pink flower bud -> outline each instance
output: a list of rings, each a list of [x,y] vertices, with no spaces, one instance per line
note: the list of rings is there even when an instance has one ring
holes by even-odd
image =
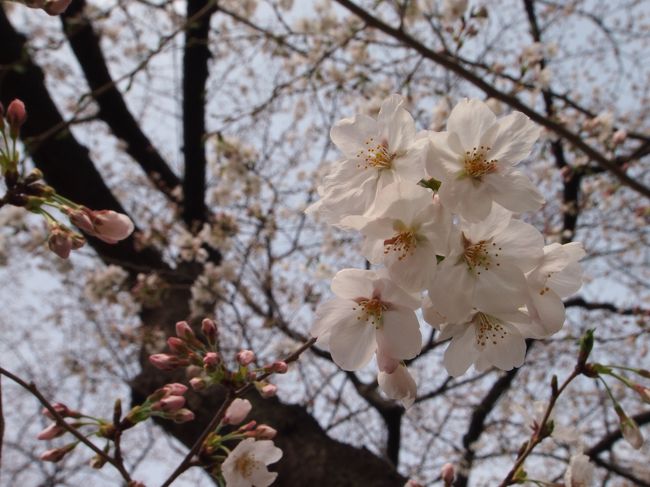
[[[38,434],[37,439],[42,440],[48,440],[62,436],[66,432],[65,428],[56,424],[52,424],[43,430]]]
[[[204,356],[203,361],[204,365],[209,366],[216,366],[219,362],[219,357],[217,353],[213,352],[209,352]]]
[[[266,384],[260,389],[260,393],[263,398],[267,398],[274,397],[277,393],[277,386],[273,384]]]
[[[288,370],[288,366],[286,362],[282,361],[275,361],[271,366],[271,371],[275,373],[281,374],[285,374]]]
[[[76,443],[72,443],[63,447],[54,449],[48,450],[41,454],[40,459],[44,461],[54,462],[58,462],[68,453],[76,447]]]
[[[24,103],[18,99],[14,99],[9,105],[7,109],[6,117],[5,117],[11,129],[11,133],[13,137],[17,136],[19,130],[25,122],[27,117],[26,109]]]
[[[149,360],[152,365],[161,370],[169,371],[184,365],[187,365],[187,361],[182,360],[175,356],[167,354],[154,354],[149,357]]]
[[[189,325],[186,321],[181,321],[175,324],[176,335],[182,339],[190,339],[195,337],[194,333]]]
[[[239,428],[238,431],[243,432],[249,432],[255,429],[257,424],[256,420],[252,420],[247,423]]]
[[[270,440],[274,438],[277,434],[277,430],[265,424],[261,424],[256,428],[254,432],[255,434],[255,438],[259,440]]]
[[[82,415],[77,411],[69,409],[65,404],[61,403],[53,403],[52,407],[60,416],[65,417],[79,418]],[[50,412],[47,408],[42,408],[42,414],[48,418],[54,420],[56,419]]]
[[[184,423],[193,420],[195,417],[194,413],[188,409],[184,408],[175,411],[172,417],[173,421],[177,423]]]
[[[446,487],[447,486],[451,486],[455,478],[455,468],[451,463],[447,463],[442,466],[441,471],[441,477]]]
[[[190,385],[194,391],[199,391],[204,389],[207,385],[204,379],[203,379],[199,377],[195,377],[189,380]]]
[[[171,383],[164,386],[163,389],[165,389],[170,396],[181,396],[185,394],[187,392],[188,388],[184,384],[178,383]]]
[[[85,232],[110,244],[114,244],[128,237],[134,231],[134,224],[128,216],[111,210],[104,210],[94,211],[85,207],[81,207],[76,209],[70,209],[66,210],[71,222],[76,226]]]
[[[227,410],[222,421],[223,424],[237,425],[244,421],[244,420],[251,410],[252,406],[248,400],[244,399],[236,398],[230,405]]]
[[[184,406],[186,401],[184,397],[182,396],[171,395],[163,398],[157,402],[152,405],[151,408],[154,411],[173,412],[179,410]]]
[[[246,366],[253,362],[255,359],[255,355],[253,351],[249,350],[242,350],[237,353],[236,358],[236,359],[242,366]]]
[[[647,403],[650,403],[650,388],[648,388],[639,384],[635,384],[634,386],[634,390],[638,393],[642,400]]]
[[[183,356],[188,354],[189,350],[185,342],[181,338],[175,337],[169,337],[167,340],[168,347],[173,354],[179,355]]]
[[[202,324],[201,329],[203,334],[209,341],[214,342],[216,339],[217,333],[217,329],[216,325],[214,321],[207,318],[202,320]]]

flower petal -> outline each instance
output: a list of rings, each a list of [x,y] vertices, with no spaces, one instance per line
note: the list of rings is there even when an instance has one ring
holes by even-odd
[[[452,111],[447,122],[447,131],[457,133],[463,146],[466,150],[481,146],[481,136],[491,128],[496,122],[496,116],[488,106],[482,101],[475,99],[465,99],[457,104]]]

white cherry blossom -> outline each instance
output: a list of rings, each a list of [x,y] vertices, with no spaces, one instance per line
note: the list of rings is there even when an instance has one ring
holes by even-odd
[[[403,106],[404,100],[400,95],[391,95],[382,103],[377,119],[361,114],[337,122],[331,130],[331,139],[343,154],[344,159],[334,164],[330,172],[324,179],[323,185],[318,188],[320,200],[310,206],[306,211],[310,213],[317,213],[329,224],[338,224],[340,219],[347,215],[360,215],[366,212],[374,202],[377,192],[394,181],[403,180],[416,183],[424,177],[424,162],[428,149],[428,140],[426,136],[417,137],[414,120]]]
[[[465,318],[474,308],[513,311],[526,304],[528,298],[527,287],[524,273],[532,269],[539,261],[543,254],[543,237],[534,227],[512,217],[510,212],[495,204],[486,219],[478,223],[461,222],[457,230],[451,233],[449,245],[450,251],[439,265],[429,288],[429,297],[435,310],[447,322],[456,323]]]
[[[449,374],[454,377],[464,374],[473,363],[477,371],[482,372],[493,366],[503,370],[510,370],[523,364],[526,351],[526,331],[530,321],[527,315],[518,311],[508,313],[500,311],[475,311],[466,322],[459,324],[450,324],[442,325],[442,331],[438,339],[442,341],[451,338],[451,342],[445,352],[443,362]]]
[[[344,225],[356,227],[366,239],[361,252],[373,265],[385,264],[390,276],[402,287],[416,291],[423,290],[432,276],[437,264],[436,255],[445,253],[452,221],[450,213],[441,205],[438,197],[429,190],[410,182],[396,182],[381,190],[371,213],[359,217],[349,217],[343,220]]]
[[[534,323],[539,324],[538,337],[548,336],[560,330],[564,322],[565,316],[565,309],[562,299],[578,291],[582,284],[582,270],[578,261],[586,255],[581,243],[573,242],[563,245],[556,243],[544,247],[544,255],[539,265],[527,274],[527,280],[529,292],[529,299],[527,303],[527,308]]]
[[[228,487],[265,487],[271,485],[275,480],[278,474],[275,472],[269,472],[266,466],[280,460],[282,456],[282,450],[276,447],[272,441],[268,440],[263,440],[257,441],[252,438],[247,438],[240,442],[230,453],[222,465],[221,469],[224,478]]]
[[[316,311],[316,320],[311,331],[312,336],[319,338],[318,344],[328,345],[334,362],[345,370],[358,370],[368,363],[377,349],[378,340],[382,340],[387,354],[398,359],[409,359],[414,357],[421,351],[421,336],[418,320],[414,311],[420,306],[419,299],[401,288],[389,278],[385,270],[375,271],[352,269],[345,269],[338,272],[332,281],[331,287],[336,297],[321,304]]]
[[[540,128],[519,112],[514,112],[498,120],[490,108],[483,101],[466,99],[455,106],[448,119],[446,132],[430,133],[431,151],[426,167],[428,174],[442,182],[439,193],[443,204],[469,221],[477,222],[487,217],[493,200],[513,212],[537,211],[544,202],[544,198],[528,178],[512,167],[529,155],[540,133]]]

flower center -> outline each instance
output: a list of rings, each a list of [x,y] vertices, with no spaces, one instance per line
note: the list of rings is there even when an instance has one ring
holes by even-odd
[[[372,137],[365,142],[365,149],[361,150],[357,153],[357,158],[360,159],[358,166],[363,169],[366,169],[370,167],[378,169],[390,169],[392,166],[392,162],[396,156],[396,154],[389,152],[387,140],[382,140],[381,143],[376,143]]]
[[[411,229],[397,234],[392,238],[384,240],[384,254],[386,255],[392,252],[398,254],[398,260],[402,260],[409,255],[413,255],[415,252],[417,244],[417,240],[415,234]]]
[[[389,309],[388,303],[383,303],[378,297],[374,297],[370,299],[366,298],[359,298],[355,299],[357,305],[352,310],[359,311],[359,315],[357,316],[357,320],[362,321],[369,321],[377,328],[381,323],[383,312]]]
[[[473,179],[480,180],[482,176],[496,171],[497,167],[496,165],[497,161],[496,159],[487,160],[487,157],[490,147],[481,146],[478,148],[474,147],[471,151],[466,151],[464,161],[464,173]]]
[[[245,453],[236,460],[235,465],[235,470],[241,474],[241,476],[247,479],[251,476],[255,466],[259,463],[254,456],[249,453]]]
[[[490,341],[494,346],[501,340],[506,339],[507,331],[502,324],[502,322],[496,318],[485,314],[479,311],[473,318],[472,321],[476,328],[476,344],[481,347],[485,347]]]
[[[495,259],[499,257],[499,251],[503,250],[490,240],[482,240],[477,243],[470,242],[463,232],[462,237],[464,252],[460,260],[464,260],[468,268],[472,272],[478,268],[477,275],[481,273],[480,268],[482,268],[486,271],[489,270],[493,262],[497,267],[501,264]],[[490,250],[494,251],[493,255],[490,254]]]

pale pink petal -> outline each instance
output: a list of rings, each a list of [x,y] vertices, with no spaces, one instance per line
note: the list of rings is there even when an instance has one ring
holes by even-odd
[[[475,347],[475,336],[473,326],[466,324],[464,325],[454,325],[455,333],[450,344],[445,352],[443,362],[448,373],[453,377],[458,377],[465,373],[474,361],[478,353]]]
[[[415,314],[411,309],[400,307],[395,307],[397,308],[383,312],[383,328],[377,332],[384,336],[386,349],[390,355],[398,359],[412,359],[420,353],[422,345],[422,339],[419,326],[419,322]]]
[[[391,399],[400,401],[406,410],[410,408],[414,402],[417,394],[417,385],[407,369],[404,365],[399,365],[393,373],[379,372],[377,379],[380,389]]]
[[[496,116],[484,102],[476,99],[465,99],[457,104],[452,111],[447,122],[447,131],[457,133],[464,148],[470,150],[474,147],[480,147],[481,136],[496,123]]]
[[[476,286],[474,297],[472,304],[479,309],[494,309],[497,305],[502,311],[511,310],[516,310],[525,304],[528,298],[527,293],[527,285],[523,272],[515,266],[504,261],[499,267],[493,266],[487,271],[483,270],[477,272]]]
[[[553,290],[544,291],[544,295],[539,292],[531,292],[531,302],[528,307],[532,319],[541,326],[534,329],[535,334],[535,338],[545,338],[557,332],[562,328],[565,318],[565,308],[563,303],[559,296]]]
[[[376,121],[368,115],[358,114],[353,118],[346,118],[341,120],[334,125],[330,132],[330,136],[333,142],[346,157],[354,161],[357,157],[359,151],[365,149],[365,142],[371,137],[378,138],[379,134],[379,128]]]
[[[488,154],[489,158],[498,160],[501,164],[514,165],[529,156],[533,146],[539,137],[541,128],[530,120],[527,116],[520,112],[514,112],[498,120],[498,131],[494,140],[491,146],[491,150]]]
[[[376,279],[376,274],[372,271],[356,269],[344,269],[336,273],[331,284],[331,289],[338,297],[346,299],[354,299],[360,297],[368,298],[372,297],[373,291],[373,280]]]
[[[520,172],[515,170],[511,170],[502,174],[498,173],[488,174],[484,176],[484,184],[490,186],[493,199],[502,206],[511,211],[519,213],[538,210],[545,202],[544,197],[527,176]]]
[[[356,318],[348,322],[341,323],[332,330],[330,336],[330,349],[333,359],[338,366],[345,370],[358,370],[365,366],[371,359],[377,347],[375,336],[375,327],[370,323],[364,320],[357,320]]]

